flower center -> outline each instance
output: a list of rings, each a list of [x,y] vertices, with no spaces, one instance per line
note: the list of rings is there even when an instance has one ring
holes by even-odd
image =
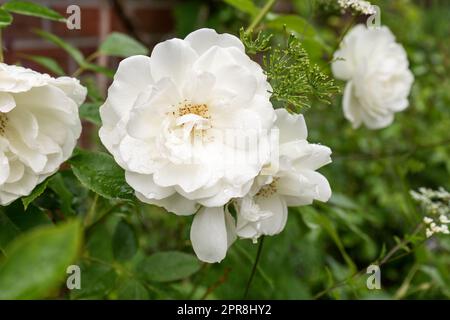
[[[181,103],[180,103],[178,107],[177,111],[173,112],[173,115],[178,118],[178,117],[182,117],[182,116],[191,114],[199,116],[205,119],[210,119],[209,110],[207,105],[205,104],[193,104],[186,101],[185,101]]]
[[[4,136],[6,131],[6,127],[8,123],[8,117],[6,113],[4,113],[0,112],[0,135],[3,136]]]
[[[274,177],[272,182],[269,184],[263,186],[256,195],[262,197],[267,198],[271,196],[276,193],[277,193],[277,182],[279,179],[278,177]]]

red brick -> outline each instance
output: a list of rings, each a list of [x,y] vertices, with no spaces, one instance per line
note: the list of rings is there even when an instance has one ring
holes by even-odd
[[[142,32],[151,33],[166,33],[172,31],[173,29],[174,20],[172,10],[161,8],[155,8],[151,9],[139,9],[134,12],[135,17],[136,18],[132,20],[137,29]]]
[[[72,30],[68,29],[65,23],[57,22],[51,22],[51,28],[52,32],[61,37],[69,37],[92,36],[97,36],[99,31],[99,27],[100,19],[99,10],[96,8],[87,7],[89,8],[81,8],[81,30],[75,30],[77,29]],[[68,16],[66,13],[66,9],[56,8],[52,8],[61,14],[66,17]]]

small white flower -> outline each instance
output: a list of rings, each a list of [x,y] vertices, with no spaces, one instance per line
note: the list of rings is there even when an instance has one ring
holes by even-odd
[[[439,217],[440,222],[444,224],[450,224],[450,219],[446,216],[442,214]]]
[[[257,177],[249,195],[237,201],[237,232],[238,236],[255,240],[261,235],[274,235],[280,233],[284,228],[287,220],[288,206],[298,206],[311,204],[315,200],[327,202],[331,195],[331,190],[327,179],[315,170],[331,162],[331,150],[325,146],[307,143],[307,128],[302,115],[291,115],[284,109],[278,109],[276,122],[280,135],[280,144],[279,148],[280,162],[279,169],[271,176],[261,175]]]
[[[423,221],[424,221],[425,224],[431,224],[433,221],[434,220],[428,217],[424,217]]]
[[[210,262],[219,261],[225,256],[227,245],[219,240],[227,239],[225,231],[225,215],[222,207],[232,198],[243,197],[249,190],[255,178],[269,159],[268,134],[275,119],[275,112],[270,102],[269,85],[261,67],[246,55],[244,46],[238,38],[229,34],[218,34],[212,29],[200,29],[190,34],[184,39],[171,39],[156,45],[150,57],[136,56],[125,59],[120,64],[109,91],[107,100],[100,110],[103,125],[99,134],[103,143],[121,167],[125,169],[127,182],[136,192],[137,197],[144,202],[161,206],[170,211],[180,215],[194,214],[200,205],[207,207],[195,215],[191,236],[195,252],[202,260]],[[262,147],[258,157],[255,150],[244,147],[247,135]],[[244,146],[236,144],[223,136],[230,133],[244,142]],[[243,161],[231,161],[235,156]]]
[[[6,205],[20,197],[28,195],[42,181],[57,171],[62,162],[69,158],[81,133],[81,125],[78,113],[78,107],[84,101],[86,94],[86,89],[79,84],[78,80],[66,77],[53,78],[46,74],[41,74],[26,68],[0,63],[0,205]]]
[[[344,9],[352,8],[354,10],[363,13],[361,14],[369,15],[377,13],[374,7],[370,2],[362,0],[337,0],[338,4]]]
[[[387,27],[375,28],[368,28],[361,24],[356,26],[344,37],[339,50],[335,52],[332,70],[336,78],[347,81],[345,88],[343,100],[343,108],[345,117],[357,128],[363,123],[370,129],[378,129],[391,125],[395,113],[403,110],[409,106],[408,97],[413,81],[413,76],[409,68],[406,52],[402,46],[395,42],[395,37]]]

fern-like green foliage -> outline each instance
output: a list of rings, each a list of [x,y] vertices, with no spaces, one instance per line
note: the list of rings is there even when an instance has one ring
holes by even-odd
[[[273,48],[270,45],[271,35],[264,35],[259,33],[255,39],[250,33],[241,31],[241,38],[249,54],[264,53],[263,58],[263,68],[272,87],[272,100],[276,107],[283,107],[292,112],[299,113],[305,108],[311,106],[312,101],[319,101],[325,103],[330,104],[333,96],[339,92],[339,87],[335,85],[335,81],[327,75],[316,65],[311,63],[308,55],[298,38],[291,34],[288,37],[285,45],[278,45]]]
[[[270,42],[273,35],[264,33],[260,30],[255,39],[252,32],[246,32],[243,27],[240,30],[240,38],[246,48],[246,52],[251,55],[254,55],[258,53],[265,52],[271,49]]]

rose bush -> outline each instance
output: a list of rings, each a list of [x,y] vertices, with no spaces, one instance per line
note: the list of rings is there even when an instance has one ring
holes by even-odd
[[[18,53],[13,32],[16,15],[29,15],[63,24],[64,16],[40,4],[14,0],[0,4],[0,25],[5,62],[0,64],[0,299],[252,299],[449,298],[450,277],[448,187],[450,110],[448,44],[448,14],[441,3],[405,1],[259,1],[181,1],[173,5],[174,29],[152,49],[123,33],[111,32],[88,57],[69,40],[39,29],[34,35],[65,51],[72,61],[63,67],[46,52],[41,56]],[[378,278],[364,276],[375,265],[381,268],[382,290],[368,290]],[[118,15],[133,21],[136,5]],[[135,34],[153,42],[156,37],[140,30]],[[45,30],[54,30],[51,22]]]

